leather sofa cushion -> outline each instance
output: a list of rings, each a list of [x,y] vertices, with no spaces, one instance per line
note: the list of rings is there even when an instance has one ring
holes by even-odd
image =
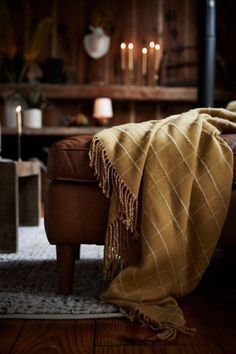
[[[80,136],[70,137],[66,138],[55,143],[50,147],[48,157],[48,164],[47,162],[48,169],[47,174],[50,179],[55,180],[61,180],[80,181],[84,182],[86,181],[91,182],[96,181],[93,169],[89,165],[89,158],[88,153],[92,136],[86,135],[78,135]]]
[[[83,182],[96,182],[93,169],[89,165],[89,158],[88,153],[92,136],[93,135],[78,135],[80,136],[69,137],[59,141],[55,143],[50,147],[48,157],[48,177],[52,180],[72,181]],[[236,134],[225,134],[221,137],[226,141],[233,151],[234,155],[234,184],[236,181]]]

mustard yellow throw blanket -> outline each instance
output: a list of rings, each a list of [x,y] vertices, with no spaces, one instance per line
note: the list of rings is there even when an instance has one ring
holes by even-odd
[[[110,206],[105,244],[104,265],[106,274],[115,276],[102,298],[107,302],[120,306],[131,319],[140,321],[143,325],[147,325],[156,331],[155,338],[165,340],[172,340],[178,331],[187,332],[184,317],[175,299],[186,295],[194,289],[208,265],[218,240],[227,212],[231,193],[233,157],[231,150],[219,135],[221,133],[236,132],[236,114],[222,109],[195,109],[179,115],[171,116],[162,120],[116,126],[99,132],[93,139],[90,151],[91,164],[95,169],[102,190],[110,199]],[[124,268],[119,272],[117,266],[118,262]]]

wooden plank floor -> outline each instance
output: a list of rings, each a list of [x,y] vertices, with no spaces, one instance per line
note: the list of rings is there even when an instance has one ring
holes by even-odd
[[[125,319],[70,320],[34,320],[0,319],[0,354],[63,354],[81,354],[166,354],[236,354],[236,281],[235,277],[236,271],[236,261],[221,260],[209,267],[202,281],[194,292],[179,302],[185,314],[186,320],[189,327],[195,327],[197,331],[194,336],[178,336],[174,343],[148,342],[144,340],[151,333],[135,324],[131,323]]]

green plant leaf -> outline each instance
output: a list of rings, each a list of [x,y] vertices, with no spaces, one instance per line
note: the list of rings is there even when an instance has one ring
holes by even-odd
[[[16,52],[16,44],[14,32],[11,19],[9,13],[8,9],[4,0],[0,0],[0,51],[0,55],[4,55],[9,58],[11,59],[15,56]]]
[[[24,87],[22,88],[21,93],[26,101],[29,108],[35,108],[44,109],[46,106],[46,99],[42,92],[42,90],[40,84],[35,82],[35,83],[32,84],[26,87]]]
[[[40,52],[48,39],[50,34],[51,34],[52,22],[53,22],[51,18],[47,17],[48,18],[43,18],[39,23],[34,33],[24,54],[25,60],[30,63],[34,62],[37,58]]]

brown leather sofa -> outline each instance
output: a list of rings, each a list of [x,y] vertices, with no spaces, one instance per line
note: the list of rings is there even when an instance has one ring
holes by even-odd
[[[48,239],[51,244],[56,245],[57,251],[58,277],[59,293],[68,294],[72,292],[73,275],[76,252],[81,244],[94,244],[103,245],[104,239],[109,201],[102,193],[94,176],[94,172],[89,166],[89,161],[88,152],[92,136],[75,136],[57,142],[50,148],[48,158],[48,176],[50,180],[45,206],[45,226]],[[233,151],[234,155],[234,177],[231,200],[227,218],[219,241],[219,247],[230,248],[236,245],[236,134],[221,135],[227,142]]]

